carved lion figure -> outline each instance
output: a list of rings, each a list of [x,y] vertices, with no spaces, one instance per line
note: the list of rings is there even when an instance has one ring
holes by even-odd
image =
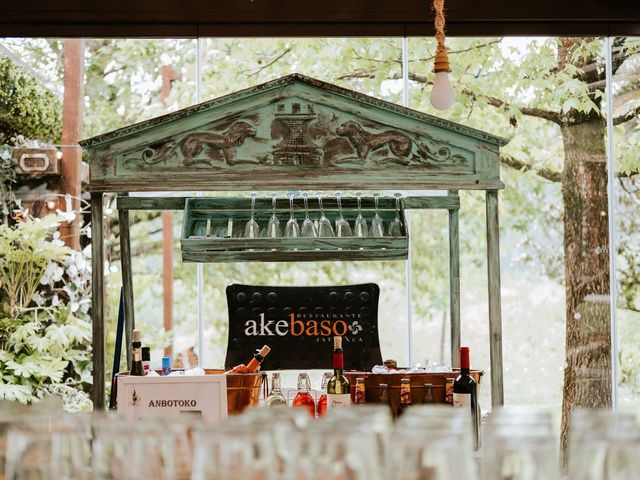
[[[183,139],[178,142],[173,141],[165,144],[157,152],[150,148],[143,152],[143,159],[146,163],[155,164],[165,161],[179,149],[183,157],[183,165],[189,166],[199,163],[212,164],[210,159],[199,159],[195,158],[206,148],[222,151],[225,161],[229,165],[234,165],[242,163],[259,163],[259,160],[243,160],[237,158],[237,146],[241,145],[247,137],[255,137],[256,129],[245,121],[239,121],[230,126],[228,130],[222,133],[208,132],[197,132],[186,135]]]
[[[346,137],[351,144],[355,148],[359,158],[366,160],[370,152],[378,149],[387,145],[394,156],[407,158],[411,154],[413,146],[413,142],[410,137],[400,132],[390,130],[379,133],[374,133],[366,132],[362,126],[356,122],[352,121],[348,121],[337,127],[336,132],[339,136]]]

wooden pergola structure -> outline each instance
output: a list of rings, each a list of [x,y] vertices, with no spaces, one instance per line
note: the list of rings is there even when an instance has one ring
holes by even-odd
[[[456,366],[460,337],[459,190],[486,190],[486,210],[491,390],[493,406],[504,404],[503,387],[498,203],[498,191],[504,187],[500,179],[499,149],[506,141],[490,134],[298,74],[292,74],[263,84],[83,141],[81,145],[88,153],[90,172],[92,239],[93,402],[96,409],[105,408],[105,354],[103,197],[106,192],[117,192],[127,341],[129,345],[135,322],[129,230],[129,210],[183,210],[187,197],[131,196],[134,192],[174,191],[266,191],[300,189],[417,190],[446,190],[446,196],[417,196],[404,198],[404,209],[442,209],[448,211],[449,227],[450,304],[452,364]],[[263,239],[271,245],[299,252],[309,240],[309,251],[314,252],[317,240],[345,256],[339,244],[327,239]],[[389,246],[383,237],[378,245],[370,243],[372,256]],[[267,248],[262,260],[283,260],[282,255]],[[226,204],[247,200],[225,198]]]

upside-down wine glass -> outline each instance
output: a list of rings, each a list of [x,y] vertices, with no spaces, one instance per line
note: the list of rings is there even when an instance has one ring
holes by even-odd
[[[318,232],[319,237],[335,237],[335,234],[333,228],[329,219],[325,216],[323,207],[322,198],[322,192],[318,192],[317,195],[320,210],[321,214],[319,222],[319,234]]]
[[[373,196],[374,196],[375,214],[372,220],[371,225],[371,229],[370,233],[372,237],[384,237],[384,232],[383,221],[379,214],[378,209],[378,204],[380,193],[374,193]]]
[[[287,223],[285,227],[285,237],[300,237],[300,232],[298,223],[294,216],[293,204],[293,200],[295,195],[294,193],[289,193],[290,213],[290,218]]]
[[[314,222],[309,218],[308,203],[308,194],[306,191],[303,195],[304,204],[305,212],[305,218],[302,225],[302,234],[301,232],[302,237],[317,237],[318,235]]]
[[[357,202],[358,214],[354,224],[355,234],[356,237],[367,237],[369,233],[368,232],[368,226],[366,221],[362,214],[361,205],[361,200],[362,192],[357,192],[356,194]]]
[[[250,194],[251,198],[251,216],[250,220],[246,223],[244,233],[244,237],[249,238],[254,238],[258,237],[259,227],[258,223],[254,219],[255,206],[255,202],[257,195],[254,191]]]
[[[401,193],[397,193],[393,195],[395,195],[396,201],[396,215],[394,219],[389,226],[389,236],[393,237],[397,237],[402,236],[402,222],[400,216],[400,199],[403,195]]]
[[[341,197],[342,195],[339,191],[335,194],[338,207],[339,217],[336,221],[336,233],[338,237],[352,237],[352,231],[350,225],[346,219],[344,219],[342,210],[341,201]]]
[[[272,215],[269,220],[267,228],[267,235],[272,238],[282,237],[282,230],[281,232],[280,222],[277,217],[276,212],[277,193],[272,193]]]

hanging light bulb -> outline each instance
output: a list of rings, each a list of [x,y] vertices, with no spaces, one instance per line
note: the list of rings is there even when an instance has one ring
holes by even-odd
[[[433,5],[435,12],[435,19],[436,37],[438,44],[434,64],[435,81],[430,96],[430,101],[434,108],[441,110],[445,110],[451,107],[455,101],[455,93],[451,85],[448,74],[451,70],[450,69],[445,41],[444,26],[445,22],[443,10],[444,10],[444,0],[434,0]]]
[[[430,101],[434,108],[441,110],[445,110],[451,107],[455,101],[455,93],[449,80],[449,70],[434,70],[435,74],[435,81],[430,96]]]

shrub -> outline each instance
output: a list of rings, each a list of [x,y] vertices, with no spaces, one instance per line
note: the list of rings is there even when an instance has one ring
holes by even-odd
[[[53,394],[61,395],[67,410],[87,410],[92,407],[87,392],[91,382],[91,324],[88,312],[90,307],[90,273],[89,248],[79,253],[64,246],[56,229],[61,220],[61,216],[49,215],[41,219],[27,218],[13,226],[0,225],[0,373],[0,399],[14,400],[27,404]]]

